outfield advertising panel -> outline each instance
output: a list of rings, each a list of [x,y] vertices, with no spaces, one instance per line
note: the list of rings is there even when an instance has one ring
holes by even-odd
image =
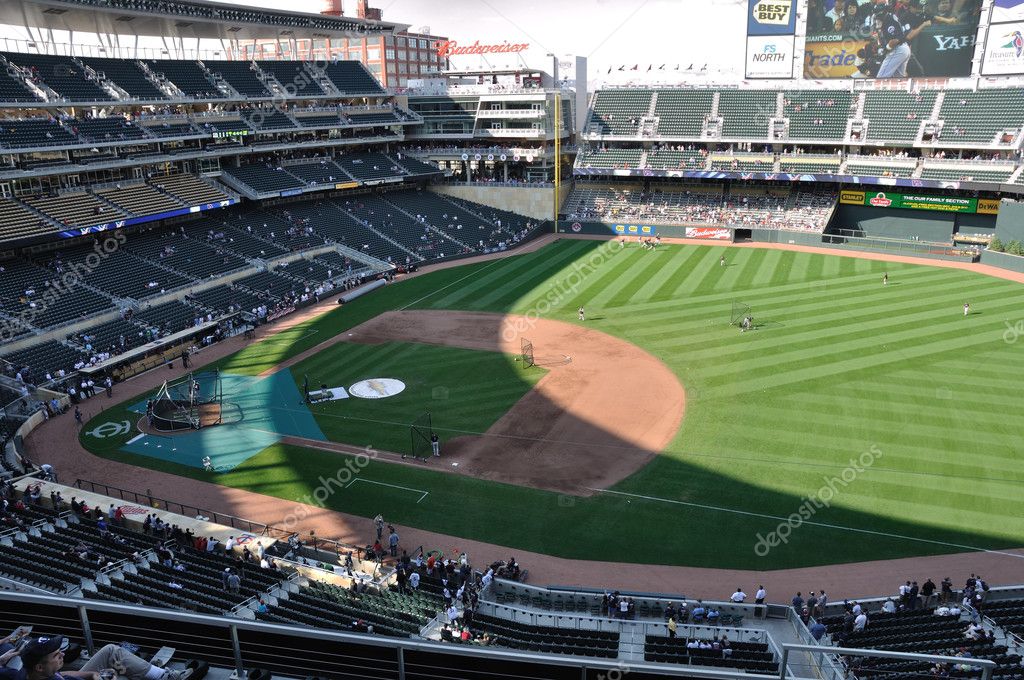
[[[796,26],[796,0],[748,0],[748,36],[783,35],[794,35]]]
[[[923,0],[924,2],[877,4],[872,0],[809,0],[807,34],[805,46],[804,77],[812,79],[851,78],[957,77],[971,75],[974,49],[981,11],[981,0]]]
[[[989,76],[1024,74],[1024,21],[1003,24],[994,24],[990,26],[982,61],[981,71],[982,75]]]
[[[1024,0],[994,0],[992,9],[991,20],[994,23],[1024,21]]]
[[[657,234],[657,227],[649,225],[638,225],[614,224],[613,228],[616,234],[644,236],[652,236]]]
[[[885,208],[896,208],[961,213],[998,214],[999,202],[994,200],[943,196],[905,194],[894,192],[880,192],[842,190],[839,203],[847,205],[862,205]]]
[[[793,53],[795,36],[752,36],[747,38],[745,77],[751,79],[763,78],[768,79],[789,79],[793,77]]]
[[[686,238],[714,240],[732,240],[732,232],[729,228],[706,227],[686,227],[685,232]]]

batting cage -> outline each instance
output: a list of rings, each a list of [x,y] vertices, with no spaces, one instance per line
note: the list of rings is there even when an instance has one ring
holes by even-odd
[[[730,316],[730,325],[738,326],[738,325],[742,324],[744,319],[751,316],[751,311],[749,306],[743,303],[736,301],[732,302],[732,308]]]
[[[532,342],[525,338],[521,338],[521,360],[525,369],[535,365],[534,348]]]
[[[189,429],[198,429],[222,423],[223,390],[218,370],[202,373],[192,374],[175,381],[165,381],[152,401],[151,422],[153,428],[159,431],[171,431]]]
[[[427,460],[432,454],[432,443],[431,439],[433,434],[431,414],[427,412],[416,418],[410,426],[410,433],[411,441],[410,452],[406,455],[419,459]]]

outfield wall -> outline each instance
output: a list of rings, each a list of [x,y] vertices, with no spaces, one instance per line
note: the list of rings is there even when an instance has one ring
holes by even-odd
[[[982,252],[981,259],[981,263],[992,266],[1012,271],[1024,273],[1024,257],[1003,253],[987,251]]]
[[[554,192],[553,187],[509,186],[495,186],[483,184],[436,184],[428,188],[436,193],[474,202],[539,220],[550,220],[552,216]],[[572,187],[567,184],[559,188],[559,207],[563,204]]]
[[[1024,203],[1020,203],[1004,200],[1001,205],[996,225],[996,236],[1005,243],[1016,240],[1024,242]]]

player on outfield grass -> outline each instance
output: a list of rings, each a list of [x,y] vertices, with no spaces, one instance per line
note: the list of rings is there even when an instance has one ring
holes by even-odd
[[[965,302],[963,308],[964,312],[964,316],[968,316],[970,312],[970,307],[969,303]]]
[[[578,310],[578,317],[579,321],[585,321],[585,311],[583,306],[580,306]]]
[[[887,286],[888,280],[888,275],[889,274],[885,273],[882,280],[883,286]]]
[[[724,256],[723,254],[720,258],[720,266],[722,266],[724,267],[726,263]]]

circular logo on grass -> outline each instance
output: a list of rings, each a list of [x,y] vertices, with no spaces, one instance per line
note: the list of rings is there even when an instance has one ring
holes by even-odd
[[[386,378],[376,378],[361,381],[354,384],[349,388],[349,394],[356,397],[367,399],[379,399],[394,396],[402,392],[406,386],[402,381],[396,379]]]

